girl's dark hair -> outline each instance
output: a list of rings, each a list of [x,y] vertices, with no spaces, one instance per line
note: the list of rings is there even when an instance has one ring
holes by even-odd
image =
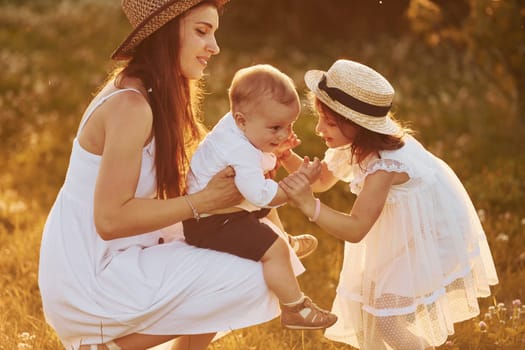
[[[189,160],[192,152],[205,133],[205,128],[199,119],[195,117],[197,113],[198,101],[202,95],[197,82],[192,82],[182,75],[179,59],[180,45],[179,33],[182,14],[172,20],[142,41],[131,58],[117,76],[115,83],[117,87],[122,77],[126,76],[140,79],[144,87],[149,91],[148,96],[153,115],[153,131],[155,142],[155,162],[158,198],[170,198],[182,195],[187,187],[185,179],[189,164]],[[195,6],[207,3],[218,7],[218,1],[204,1]]]
[[[350,149],[352,156],[352,161],[362,167],[364,162],[368,156],[373,155],[380,156],[379,152],[385,150],[395,150],[401,148],[404,144],[404,136],[413,133],[409,128],[402,126],[400,122],[394,119],[392,113],[389,117],[400,126],[400,133],[393,135],[382,134],[372,131],[361,126],[348,119],[331,109],[325,104],[312,94],[309,100],[313,100],[313,104],[318,112],[333,117],[338,127],[346,137],[351,138],[350,133],[354,134],[352,143]]]

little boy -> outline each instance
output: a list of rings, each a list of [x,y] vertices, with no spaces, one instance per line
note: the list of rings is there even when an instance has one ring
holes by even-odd
[[[281,322],[284,327],[292,329],[324,329],[334,324],[337,319],[335,315],[321,309],[301,292],[291,266],[288,245],[269,227],[258,220],[269,213],[270,208],[285,204],[288,198],[276,181],[266,178],[265,173],[275,167],[276,160],[272,153],[290,134],[300,111],[299,97],[292,80],[282,72],[270,65],[255,65],[238,71],[234,76],[229,90],[230,110],[217,124],[201,143],[192,158],[188,178],[188,194],[200,191],[216,173],[228,166],[232,166],[235,171],[235,183],[245,200],[239,206],[216,213],[208,213],[198,220],[192,219],[183,222],[186,241],[195,246],[226,252],[245,258],[262,262],[265,280],[268,286],[280,300],[282,313]],[[310,163],[306,157],[300,171],[305,172],[312,182],[316,180],[321,169],[318,158]]]

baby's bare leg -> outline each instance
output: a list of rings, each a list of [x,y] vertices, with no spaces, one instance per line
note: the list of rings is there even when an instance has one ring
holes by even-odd
[[[281,303],[287,304],[296,302],[302,298],[302,293],[294,273],[291,265],[288,245],[280,238],[279,237],[265,253],[261,260],[263,264],[263,272],[265,280],[268,286],[277,296]]]

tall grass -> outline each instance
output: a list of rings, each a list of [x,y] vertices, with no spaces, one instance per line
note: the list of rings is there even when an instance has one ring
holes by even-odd
[[[519,349],[524,347],[523,315],[519,319],[511,314],[513,299],[525,299],[525,181],[525,158],[522,144],[525,130],[506,95],[497,90],[501,84],[479,76],[460,51],[444,46],[430,47],[411,36],[381,37],[373,42],[308,42],[277,46],[269,33],[258,33],[265,36],[268,45],[240,51],[233,47],[222,47],[222,53],[211,61],[206,85],[209,92],[204,105],[205,120],[210,127],[227,109],[226,89],[235,69],[254,63],[271,63],[292,76],[301,92],[305,89],[302,77],[306,70],[314,68],[326,69],[337,57],[349,57],[367,63],[385,74],[397,89],[396,114],[401,120],[410,121],[419,138],[429,149],[449,163],[463,181],[482,219],[496,263],[500,284],[493,288],[493,297],[480,300],[482,311],[480,317],[456,325],[456,332],[442,349]],[[53,331],[44,321],[37,284],[38,254],[42,228],[47,212],[63,179],[76,126],[89,98],[112,67],[107,57],[127,29],[116,2],[92,0],[59,1],[0,1],[0,65],[3,69],[0,81],[0,141],[4,150],[0,164],[4,171],[0,172],[0,349],[60,349],[61,345]],[[286,229],[292,233],[312,232],[320,239],[320,245],[316,253],[304,261],[308,271],[299,278],[303,289],[322,306],[329,308],[334,297],[342,259],[342,244],[309,222],[292,207],[283,207],[281,213]],[[275,319],[266,324],[232,332],[212,345],[211,349],[342,350],[351,347],[324,339],[320,331],[302,332],[283,330]],[[305,108],[295,130],[304,141],[297,151],[302,154],[322,156],[324,148],[313,132],[315,120]],[[340,210],[348,210],[354,199],[345,185],[339,183],[334,189],[320,196],[323,201]],[[240,32],[222,32],[218,36],[236,35]],[[512,83],[512,77],[504,74],[500,78]],[[508,311],[496,307],[502,302]]]

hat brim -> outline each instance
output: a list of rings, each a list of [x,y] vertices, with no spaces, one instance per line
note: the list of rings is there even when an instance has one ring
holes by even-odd
[[[171,3],[159,9],[148,17],[133,30],[114,51],[110,57],[114,60],[126,60],[131,58],[137,46],[146,38],[170,21],[194,6],[195,6],[204,0],[173,0]],[[219,0],[219,6],[222,6],[230,0]]]
[[[337,113],[357,124],[367,129],[381,134],[392,135],[396,135],[401,132],[401,128],[390,118],[388,114],[382,117],[373,117],[357,112],[333,99],[325,92],[318,87],[319,83],[327,72],[319,70],[310,70],[305,73],[304,80],[307,87],[314,93],[317,98],[331,109]]]

